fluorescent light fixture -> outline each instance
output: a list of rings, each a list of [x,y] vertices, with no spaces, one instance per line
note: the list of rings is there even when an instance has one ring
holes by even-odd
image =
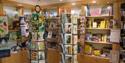
[[[72,3],[72,5],[76,5],[76,3]]]

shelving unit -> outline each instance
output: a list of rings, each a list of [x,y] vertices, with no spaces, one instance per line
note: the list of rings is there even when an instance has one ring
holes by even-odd
[[[77,44],[78,40],[78,31],[77,33],[78,29],[77,31],[78,27],[77,29],[78,25],[77,20],[78,20],[78,16],[70,14],[62,14],[62,35],[61,33],[62,39],[61,47],[62,49],[62,63],[78,63],[77,60],[77,54],[78,50],[77,52],[78,46]]]
[[[109,60],[111,58],[102,57],[91,55],[84,55],[87,56],[95,58],[104,59]]]
[[[61,24],[60,17],[53,17],[51,18],[46,18],[45,31],[46,31],[45,34],[46,37],[45,38],[46,51],[47,49],[46,53],[47,53],[46,61],[47,59],[47,63],[59,63],[59,60],[56,60],[55,59],[55,58],[51,58],[50,56],[55,56],[55,54],[58,59],[60,59],[59,51],[60,53],[59,49],[60,51],[59,47],[61,42]]]
[[[122,24],[121,28],[122,26],[121,31],[121,38],[120,47],[121,45],[120,54],[120,62],[122,63],[123,62],[124,63],[125,61],[125,56],[124,58],[125,54],[125,32],[124,34],[125,30],[125,18],[124,14],[125,10],[124,7],[125,9],[125,3],[121,4],[121,15],[122,13],[121,18],[122,23],[120,24]]]
[[[110,33],[112,26],[111,19],[112,21],[113,17],[111,10],[112,12],[112,7],[109,5],[111,8],[106,10],[106,5],[103,7],[94,5],[95,6],[88,5],[87,8],[87,12],[86,10],[87,14],[85,15],[87,15],[84,20],[83,26],[84,28],[84,32],[83,34],[79,34],[82,39],[79,39],[81,44],[80,47],[82,48],[80,48],[81,51],[80,52],[78,55],[79,60],[80,58],[79,58],[80,56],[79,55],[83,56],[82,55],[83,53],[84,63],[90,63],[88,62],[94,63],[104,62],[105,63],[110,63],[111,58],[109,57],[111,57],[110,54],[111,56],[112,43],[110,43]],[[104,8],[105,6],[105,13],[106,13],[108,14],[104,14],[104,11],[102,12],[103,9],[101,8]],[[98,12],[100,9],[101,14],[100,15],[96,10],[97,8]],[[99,60],[100,58],[100,61],[96,62],[97,58]],[[78,31],[81,29],[79,28],[78,28],[79,30]],[[103,12],[104,15],[102,15]],[[79,61],[79,62],[81,61],[80,59]],[[81,49],[83,49],[82,51]],[[107,6],[108,8],[108,5]],[[88,61],[87,60],[88,58]]]
[[[111,44],[112,46],[112,43],[106,42],[102,42],[90,41],[84,41],[87,43],[99,44],[109,44],[110,45]]]

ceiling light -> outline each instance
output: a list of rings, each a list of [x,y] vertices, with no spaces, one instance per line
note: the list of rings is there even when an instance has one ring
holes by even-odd
[[[62,1],[64,0],[59,0]]]
[[[106,2],[109,4],[111,2]]]
[[[72,3],[72,5],[76,5],[76,3]]]
[[[109,10],[113,8],[110,6],[108,6],[107,9],[109,9]]]
[[[18,4],[17,6],[24,6],[22,4]]]
[[[92,3],[96,3],[96,0],[93,0]]]

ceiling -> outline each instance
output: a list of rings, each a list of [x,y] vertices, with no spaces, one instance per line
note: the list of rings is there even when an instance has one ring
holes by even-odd
[[[7,0],[9,1],[13,1],[17,2],[22,3],[33,5],[47,5],[51,4],[60,3],[71,2],[80,1],[82,0]]]
[[[78,2],[84,4],[92,3],[94,0],[2,0],[6,5],[10,5],[19,6],[20,5],[28,7],[28,6],[31,7],[34,5],[46,6],[49,5],[58,4],[62,3],[66,3],[70,4],[68,3]],[[117,1],[115,0],[95,0],[97,4],[98,3],[102,4],[107,3],[112,3]],[[119,1],[121,0],[116,0]],[[124,1],[125,0],[123,0],[123,1]]]

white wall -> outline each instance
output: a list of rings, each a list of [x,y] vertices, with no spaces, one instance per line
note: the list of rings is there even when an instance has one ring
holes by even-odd
[[[8,6],[4,6],[3,8],[7,15],[10,16],[15,16],[15,14],[18,14],[18,10],[17,12],[15,7]]]
[[[10,16],[16,16],[14,15],[18,14],[18,10],[17,12],[16,7],[8,6],[4,6],[3,8],[7,15]],[[24,15],[29,14],[27,15],[32,14],[30,9],[24,9]]]

